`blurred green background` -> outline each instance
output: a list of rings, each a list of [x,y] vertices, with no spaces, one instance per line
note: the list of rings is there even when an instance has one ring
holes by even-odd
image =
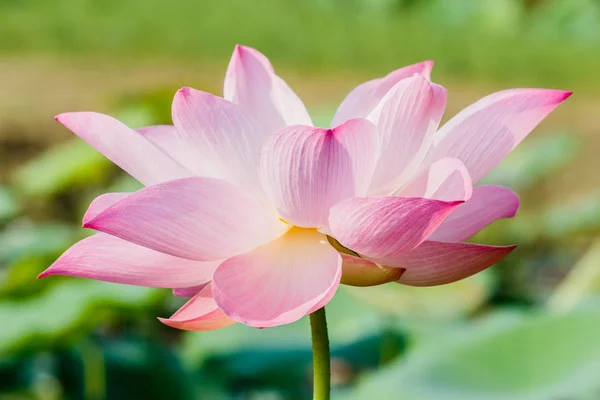
[[[328,307],[333,355],[334,399],[472,400],[600,400],[600,243],[600,179],[598,157],[600,146],[600,0],[113,0],[0,0],[0,400],[119,399],[311,399],[311,359],[308,321],[262,331],[238,325],[216,332],[192,333],[166,328],[155,317],[171,315],[184,301],[165,291],[66,278],[34,279],[63,251],[87,233],[79,225],[89,201],[102,192],[130,190],[140,186],[51,118],[64,111],[91,110],[113,114],[133,127],[169,122],[171,100],[178,87],[190,86],[220,94],[226,66],[235,43],[254,46],[269,56],[277,70],[306,102],[317,124],[326,125],[340,101],[353,86],[410,63],[435,59],[433,79],[449,89],[448,117],[485,94],[509,87],[547,87],[575,91],[575,95],[555,112],[485,180],[512,187],[522,196],[522,208],[516,219],[499,221],[473,239],[480,243],[520,245],[511,256],[485,273],[443,288],[411,288],[392,284],[368,289],[343,287]]]

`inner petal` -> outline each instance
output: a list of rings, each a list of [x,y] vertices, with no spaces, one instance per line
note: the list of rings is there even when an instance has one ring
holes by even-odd
[[[221,264],[214,275],[213,288],[215,300],[221,309],[231,318],[250,326],[261,327],[270,327],[293,322],[326,304],[333,296],[340,282],[342,261],[338,252],[329,244],[325,235],[318,233],[316,229],[306,229],[294,227],[278,239],[245,254],[230,258]]]
[[[275,133],[267,139],[262,149],[259,164],[259,172],[261,183],[267,196],[282,218],[297,226],[309,228],[326,226],[330,208],[340,201],[358,195],[364,195],[369,185],[376,162],[378,151],[378,141],[376,129],[371,123],[365,120],[353,120],[333,129],[324,129],[298,125],[287,127]]]

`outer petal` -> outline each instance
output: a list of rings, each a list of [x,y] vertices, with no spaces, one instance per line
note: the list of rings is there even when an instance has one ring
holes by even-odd
[[[448,243],[432,241],[426,241],[414,250],[392,257],[371,259],[379,264],[405,268],[406,270],[398,282],[404,284],[412,286],[432,286],[451,283],[468,277],[484,270],[506,257],[516,246],[490,246],[466,243]]]
[[[423,75],[426,79],[430,78],[431,70],[433,66],[433,61],[426,61],[408,66],[394,71],[383,78],[372,80],[364,83],[353,89],[343,101],[336,112],[331,125],[333,127],[341,124],[350,119],[366,117],[377,105],[390,89],[400,81],[406,78],[411,77],[416,73]]]
[[[249,326],[260,327],[270,327],[294,322],[315,309],[324,305],[322,300],[331,298],[337,289],[341,276],[341,258],[337,251],[330,246],[325,237],[314,230],[294,228],[278,240],[257,249],[249,253],[228,259],[221,264],[214,275],[213,286],[215,300],[221,309],[230,317]]]
[[[171,125],[155,125],[137,129],[138,133],[142,134],[145,138],[153,143],[163,151],[191,171],[196,171],[197,175],[205,176],[204,171],[199,169],[199,166],[202,158],[200,154],[182,140],[176,128]]]
[[[412,179],[409,183],[394,194],[399,196],[408,197],[423,197],[446,201],[461,200],[467,200],[471,197],[473,190],[470,176],[465,166],[460,160],[453,158],[445,158],[435,162]]]
[[[343,269],[341,283],[346,285],[363,287],[379,285],[399,280],[404,272],[404,268],[387,267],[381,266],[364,258],[360,258],[345,254],[341,254],[343,262],[342,269]]]
[[[189,88],[183,88],[176,93],[173,104],[173,120],[181,141],[187,146],[193,149],[196,156],[194,171],[200,175],[223,179],[249,189],[255,189],[259,187],[256,172],[257,157],[264,139],[270,132],[264,129],[249,115],[239,106],[214,95]]]
[[[121,168],[145,185],[149,185],[175,179],[191,176],[192,173],[144,137],[117,120],[109,116],[91,112],[77,112],[58,115],[55,119],[65,126],[96,149]]]
[[[206,287],[199,292],[190,300],[185,304],[169,319],[161,318],[157,318],[163,323],[169,326],[183,330],[200,331],[206,331],[219,329],[234,324],[235,321],[226,316],[218,307],[215,302],[212,295],[212,288],[209,283]]]
[[[355,119],[333,129],[324,129],[305,126],[294,126],[282,129],[270,137],[262,150],[259,166],[259,173],[264,190],[282,218],[297,226],[308,227],[317,227],[326,225],[330,207],[341,200],[366,193],[376,162],[378,151],[378,142],[375,127],[367,120]]]
[[[149,248],[180,257],[204,261],[223,259],[233,255],[242,253],[275,239],[287,230],[286,225],[277,220],[273,214],[255,199],[226,182],[210,178],[193,177],[151,186],[134,193],[100,213],[94,218],[85,222],[84,227],[96,229]]]
[[[90,205],[87,210],[83,218],[83,223],[84,225],[89,221],[93,219],[108,208],[122,200],[133,193],[127,192],[121,193],[109,193],[103,194],[95,198]]]
[[[474,188],[472,197],[466,202],[458,207],[431,236],[430,239],[445,242],[460,242],[466,240],[496,220],[502,218],[511,218],[517,213],[519,206],[519,200],[518,195],[511,190],[502,186],[482,185]]]
[[[226,75],[224,87],[224,98],[239,105],[250,114],[256,116],[265,130],[269,133],[283,127],[295,124],[312,125],[311,119],[304,105],[300,99],[285,82],[285,81],[275,74],[272,66],[267,58],[256,50],[248,47],[237,45],[233,53]]]
[[[571,92],[541,89],[512,89],[491,94],[466,108],[445,124],[435,136],[432,148],[426,158],[427,164],[445,157],[453,157],[461,159],[467,167],[475,183],[494,167],[511,151],[552,111],[563,101],[570,96]]]
[[[430,82],[419,73],[413,76],[402,80],[389,90],[375,109],[366,117],[377,126],[381,144],[381,152],[371,185],[370,193],[376,194],[383,193],[390,193],[401,186],[415,171],[425,154],[429,146],[433,135],[438,127],[446,105],[447,97],[446,89]]]
[[[45,271],[41,274],[39,278],[51,275],[64,275],[132,285],[155,287],[176,288],[204,284],[210,281],[218,263],[193,261],[167,255],[120,239],[103,233],[99,233],[80,241],[69,249]]]
[[[358,253],[371,257],[388,257],[403,253],[416,247],[429,237],[444,220],[462,201],[448,202],[421,198],[383,197],[357,197],[342,202],[332,207],[329,219],[329,225],[334,237],[344,246]]]

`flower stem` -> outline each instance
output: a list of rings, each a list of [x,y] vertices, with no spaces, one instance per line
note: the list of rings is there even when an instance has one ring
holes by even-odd
[[[324,307],[310,314],[310,318],[312,338],[313,362],[314,384],[314,393],[313,400],[330,400],[330,352],[325,309]]]

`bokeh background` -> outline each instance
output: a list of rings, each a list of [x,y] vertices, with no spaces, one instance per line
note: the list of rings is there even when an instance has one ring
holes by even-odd
[[[450,89],[446,118],[489,92],[512,87],[549,87],[576,92],[484,180],[509,186],[523,197],[518,218],[497,222],[473,240],[486,244],[520,244],[512,256],[483,274],[443,288],[411,288],[393,284],[367,289],[343,287],[328,308],[333,355],[334,399],[469,400],[600,400],[600,304],[594,300],[600,286],[600,96],[600,0],[585,0],[0,0],[0,400],[240,399],[311,399],[311,357],[308,321],[262,331],[238,325],[217,332],[189,333],[162,326],[155,317],[171,315],[184,301],[168,291],[57,277],[36,281],[36,276],[77,240],[88,234],[79,225],[89,201],[102,192],[135,190],[139,185],[51,118],[64,111],[91,110],[112,114],[134,127],[170,122],[170,102],[177,88],[190,86],[220,94],[227,61],[236,43],[254,46],[269,56],[277,70],[306,102],[317,124],[327,125],[337,105],[353,86],[405,65],[431,58],[436,62],[432,79]]]

